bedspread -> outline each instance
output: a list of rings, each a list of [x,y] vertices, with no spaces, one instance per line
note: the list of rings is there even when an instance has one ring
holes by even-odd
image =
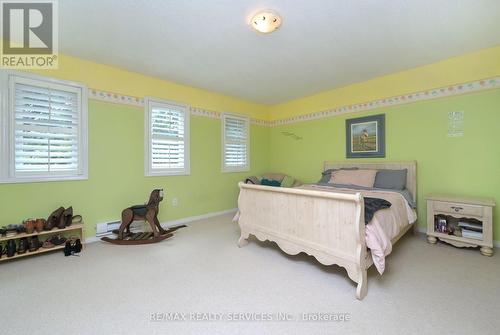
[[[340,188],[313,184],[303,185],[299,188],[343,193],[355,193],[360,192],[363,196],[383,199],[388,201],[393,205],[389,208],[378,210],[374,215],[372,220],[366,226],[366,245],[371,251],[372,258],[375,266],[380,274],[384,273],[385,267],[385,257],[391,253],[392,249],[392,245],[391,240],[398,235],[406,225],[414,223],[417,218],[415,210],[413,210],[406,199],[398,192],[375,190],[364,190],[344,188]]]

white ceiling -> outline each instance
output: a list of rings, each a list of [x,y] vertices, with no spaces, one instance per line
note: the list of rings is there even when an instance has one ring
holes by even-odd
[[[397,71],[430,63],[453,56],[500,44],[500,0],[272,0],[266,1],[248,0],[65,0],[59,1],[60,19],[60,51],[69,54],[137,72],[266,104],[274,104]],[[249,17],[259,9],[275,9],[282,15],[283,23],[279,30],[269,35],[257,34],[248,25]]]

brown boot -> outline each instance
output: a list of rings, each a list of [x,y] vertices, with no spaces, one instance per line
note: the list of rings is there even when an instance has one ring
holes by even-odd
[[[35,228],[37,232],[39,232],[43,231],[46,221],[45,219],[39,218],[40,219],[36,219],[35,224]]]
[[[32,234],[34,232],[35,228],[35,219],[26,219],[28,220],[24,221],[24,226],[27,234]]]
[[[72,206],[70,206],[64,211],[60,222],[58,228],[61,229],[71,225],[73,217],[73,210]]]
[[[44,229],[45,230],[51,230],[55,227],[58,226],[61,220],[62,215],[64,211],[64,207],[60,207],[51,214],[48,218],[45,224]]]

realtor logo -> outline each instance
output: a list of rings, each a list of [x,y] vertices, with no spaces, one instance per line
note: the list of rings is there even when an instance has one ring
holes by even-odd
[[[4,68],[30,69],[28,68],[47,69],[52,69],[57,68],[58,53],[57,14],[57,4],[56,0],[35,0],[31,1],[13,0],[0,0],[2,22],[1,27],[2,44],[1,49],[1,67]]]

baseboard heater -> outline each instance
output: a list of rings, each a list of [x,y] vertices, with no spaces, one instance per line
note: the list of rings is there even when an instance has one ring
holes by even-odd
[[[112,234],[112,230],[119,229],[121,222],[120,220],[114,220],[116,221],[111,221],[102,223],[98,223],[96,226],[96,237],[101,237],[106,236]],[[136,221],[131,224],[131,231],[138,231],[143,230],[143,223],[139,221]]]

